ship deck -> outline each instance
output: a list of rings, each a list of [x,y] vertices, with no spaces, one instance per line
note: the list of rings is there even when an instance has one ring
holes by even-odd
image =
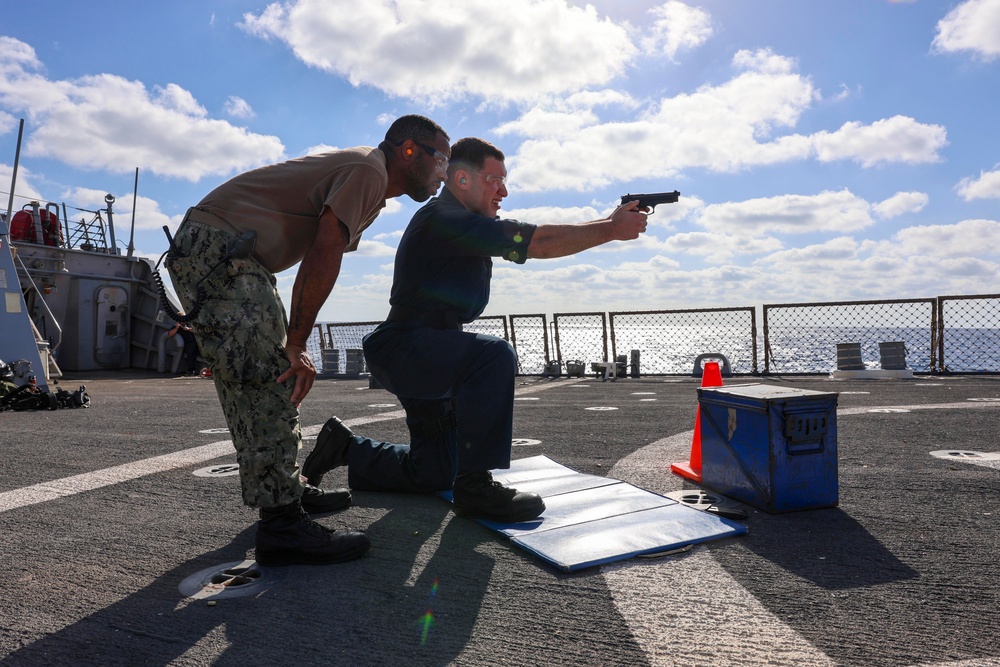
[[[0,664],[5,665],[642,665],[927,665],[961,667],[1000,665],[1000,529],[1000,418],[1000,378],[992,376],[925,376],[910,380],[831,379],[825,376],[734,377],[725,384],[761,383],[838,393],[839,507],[771,515],[746,505],[748,534],[703,544],[678,555],[627,560],[567,574],[556,570],[475,522],[456,518],[437,496],[355,492],[351,509],[318,517],[325,526],[365,529],[374,543],[366,557],[341,565],[253,569],[216,596],[199,586],[211,573],[240,572],[253,557],[255,511],[241,505],[234,457],[211,381],[134,372],[68,374],[59,385],[70,392],[84,384],[92,400],[89,409],[0,413],[0,554]],[[514,458],[543,455],[583,473],[612,477],[661,494],[697,487],[670,472],[669,463],[688,460],[697,405],[696,378],[548,379],[525,377],[517,379]],[[404,417],[395,397],[362,379],[320,379],[301,408],[305,455],[326,418],[335,412],[360,434],[391,441],[406,440]],[[342,468],[327,475],[326,486],[346,484]]]

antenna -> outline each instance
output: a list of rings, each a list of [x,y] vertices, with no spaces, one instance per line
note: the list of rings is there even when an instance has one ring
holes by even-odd
[[[133,257],[134,249],[135,215],[136,211],[139,169],[137,166],[135,173],[132,214],[131,223],[130,240],[127,249],[127,257],[129,258]]]
[[[17,142],[12,174],[9,201],[6,215],[7,225],[9,225],[12,216],[14,195],[18,170],[20,150],[21,148],[24,123],[24,118],[20,119]],[[2,234],[9,234],[9,230],[5,227]]]

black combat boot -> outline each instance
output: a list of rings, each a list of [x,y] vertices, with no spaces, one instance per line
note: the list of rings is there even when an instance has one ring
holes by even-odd
[[[262,566],[275,566],[295,564],[329,564],[355,559],[367,552],[370,546],[370,540],[363,533],[347,531],[333,531],[311,520],[298,502],[274,508],[261,508],[256,537],[256,561]]]
[[[350,507],[352,500],[351,490],[344,488],[332,489],[328,490],[304,483],[304,490],[301,500],[303,508],[310,513],[321,513],[337,511]]]
[[[458,475],[454,483],[454,511],[459,516],[467,518],[480,518],[507,523],[528,521],[539,517],[545,510],[543,499],[535,493],[521,492],[504,486],[494,480],[490,472],[463,473]]]
[[[353,433],[338,417],[332,417],[324,425],[318,435],[315,447],[306,458],[301,470],[301,474],[308,479],[308,483],[318,487],[321,483],[325,473],[337,467],[348,465],[348,449]]]

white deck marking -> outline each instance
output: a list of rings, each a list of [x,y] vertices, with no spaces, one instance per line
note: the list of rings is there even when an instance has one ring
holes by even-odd
[[[208,444],[138,461],[40,483],[34,485],[0,493],[0,513],[57,499],[129,481],[141,477],[196,465],[222,457],[233,457],[235,452],[231,440],[226,439]],[[349,428],[366,424],[404,418],[405,410],[395,410],[344,421]],[[546,384],[520,388],[515,389],[515,394],[529,394],[564,385]],[[302,437],[315,436],[321,430],[322,424],[302,427]]]

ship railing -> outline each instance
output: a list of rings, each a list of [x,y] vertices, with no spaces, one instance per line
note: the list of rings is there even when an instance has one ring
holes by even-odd
[[[463,329],[493,335],[509,341],[516,349],[520,375],[546,375],[556,363],[565,372],[567,362],[582,362],[590,372],[592,363],[618,361],[643,376],[693,375],[699,355],[718,355],[729,361],[733,375],[827,374],[838,369],[838,344],[858,344],[865,368],[880,368],[883,343],[903,343],[906,367],[916,374],[1000,374],[1000,295],[989,294],[903,299],[775,304],[721,308],[571,313],[539,314],[517,314],[482,317]],[[381,322],[319,323],[309,343],[314,359],[338,359],[339,367],[334,374],[346,371],[348,350],[360,350],[362,338]]]

